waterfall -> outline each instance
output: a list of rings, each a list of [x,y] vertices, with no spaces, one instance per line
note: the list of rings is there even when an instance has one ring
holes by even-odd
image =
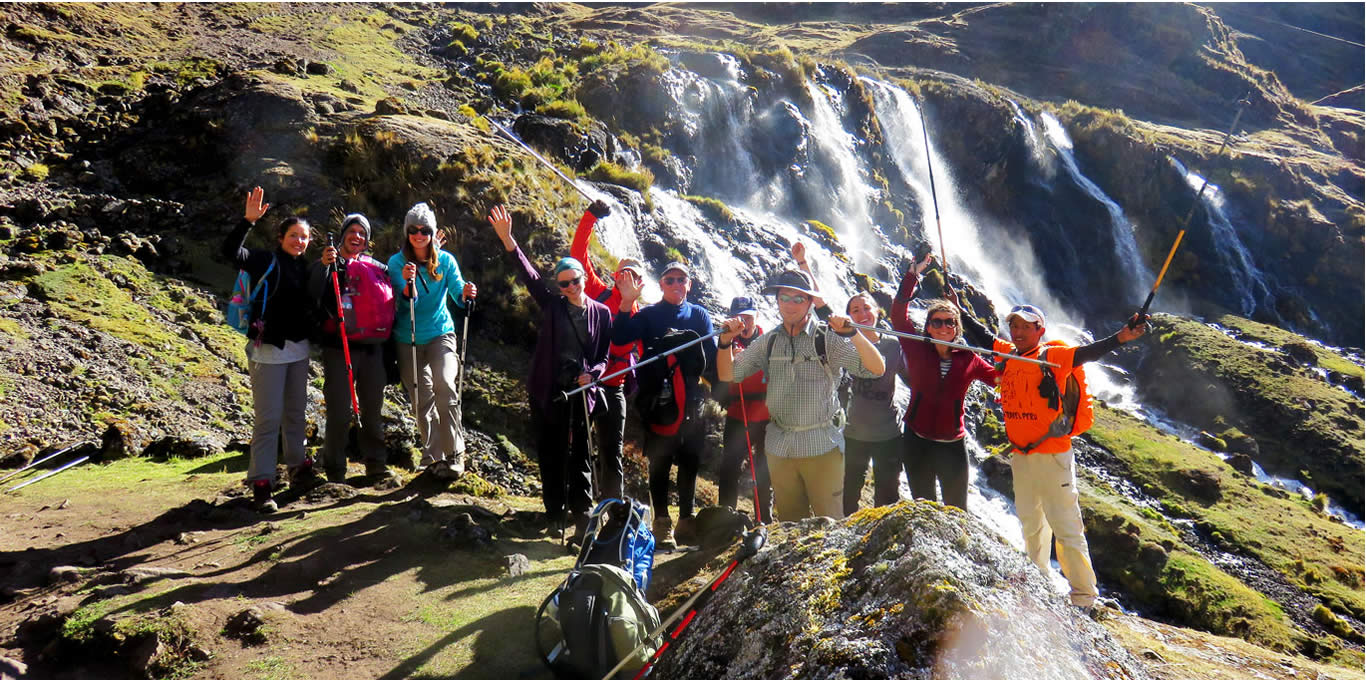
[[[1091,197],[1102,204],[1110,215],[1110,229],[1116,249],[1116,254],[1123,269],[1120,274],[1133,284],[1132,290],[1134,298],[1141,298],[1146,292],[1143,282],[1154,280],[1154,276],[1144,263],[1140,254],[1131,223],[1127,219],[1122,208],[1081,172],[1074,157],[1072,141],[1060,123],[1052,114],[1045,112],[1040,115],[1045,138],[1057,152],[1068,175]]]
[[[1270,294],[1267,283],[1225,212],[1225,197],[1217,185],[1209,183],[1201,199],[1207,212],[1215,254],[1227,275],[1227,282],[1232,287],[1240,315],[1250,317],[1261,305],[1271,311],[1270,305],[1264,305]],[[1169,161],[1183,176],[1190,187],[1197,192],[1206,180],[1187,168],[1174,158],[1168,157]]]
[[[862,165],[856,150],[857,138],[845,130],[838,107],[842,108],[842,95],[829,86],[808,81],[805,86],[813,102],[810,130],[816,153],[811,160],[818,161],[823,156],[828,162],[810,162],[805,172],[818,188],[823,188],[831,199],[835,221],[831,224],[859,270],[867,272],[882,254],[869,210],[875,192],[863,179]]]

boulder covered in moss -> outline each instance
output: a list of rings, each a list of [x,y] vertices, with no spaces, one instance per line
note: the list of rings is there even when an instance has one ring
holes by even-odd
[[[968,678],[991,677],[1048,678],[1146,678],[1147,672],[1100,627],[1067,602],[1026,558],[980,522],[962,511],[927,502],[904,502],[894,506],[864,510],[843,521],[812,519],[774,529],[767,547],[734,573],[690,625],[685,638],[660,661],[659,677],[716,678]]]

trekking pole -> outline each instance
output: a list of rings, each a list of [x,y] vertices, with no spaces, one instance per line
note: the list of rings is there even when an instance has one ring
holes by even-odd
[[[596,200],[580,187],[575,182],[556,167],[551,162],[514,135],[500,124],[490,119],[486,118],[491,125],[506,136],[512,141],[520,146],[576,190],[581,195],[587,200],[591,202]]]
[[[581,386],[568,391],[562,391],[556,398],[562,400],[586,390],[605,381],[630,372],[644,365],[665,357],[702,342],[720,335],[724,329],[722,329],[680,345],[667,351],[649,357],[628,367],[598,378],[586,385]]]
[[[343,352],[347,373],[347,379],[351,398],[352,414],[357,428],[361,428],[361,421],[357,395],[347,333],[345,329],[345,316],[339,283],[337,261],[335,258],[333,264],[329,266],[336,304],[338,319],[338,328],[342,343]],[[335,249],[330,233],[329,235],[329,248]],[[334,258],[339,256],[338,252]]]
[[[588,400],[588,396],[585,391],[582,398],[585,421],[585,427],[584,432],[586,439],[587,451],[590,468],[590,495],[596,501],[600,484],[597,467],[594,460],[594,449],[591,416]]]
[[[411,402],[414,418],[414,424],[418,431],[419,439],[424,439],[422,435],[422,427],[419,419],[418,396],[418,372],[415,333],[416,324],[415,307],[417,296],[417,287],[415,281],[408,284],[411,288],[410,305],[410,344],[412,361],[411,366],[412,394]],[[415,279],[420,279],[420,274],[415,272]],[[426,442],[422,441],[424,447]]]
[[[1182,221],[1179,231],[1153,286],[1138,313],[1128,324],[1131,329],[1135,329],[1145,319],[1156,294],[1181,243],[1192,218],[1210,181],[1208,175],[1203,181],[1189,210]],[[1246,96],[1237,102],[1238,109],[1229,128],[1211,161],[1219,157],[1227,146],[1237,126],[1239,119],[1250,103]]]
[[[669,634],[669,638],[660,646],[650,660],[633,676],[633,680],[641,680],[658,660],[682,635],[688,626],[695,618],[697,613],[711,598],[719,587],[724,583],[739,564],[755,554],[764,546],[767,536],[766,528],[761,526],[742,535],[742,545],[735,557],[723,571],[705,587],[697,592],[667,619],[647,635],[644,642],[622,658],[612,670],[603,676],[602,680],[611,680],[621,668],[652,640],[656,639],[669,625],[686,613],[686,618]]]
[[[33,461],[27,465],[6,475],[0,479],[1,483],[21,474],[50,460],[72,450],[87,442],[78,442],[44,457],[40,459]]]
[[[759,489],[753,454],[744,394],[742,385],[737,383],[737,390],[739,394],[748,457],[755,498],[755,512],[756,522],[761,525],[765,523],[763,517],[763,511],[761,507]]]
[[[90,456],[84,456],[63,466],[32,479],[21,483],[6,490],[6,492],[11,492],[51,477],[73,467],[90,460]]]
[[[923,103],[918,109],[922,125],[922,134],[924,142],[928,174],[940,246],[942,267],[944,272],[944,280],[945,288],[949,287],[948,273],[949,267],[946,255],[939,209],[937,202],[937,195],[935,187],[927,128],[923,111],[924,107]]]
[[[475,305],[475,298],[468,298],[466,301],[466,308],[463,322],[462,339],[462,343],[459,360],[460,369],[458,375],[457,398],[463,408],[463,384],[466,371],[466,357],[469,341],[469,319],[473,312]]]
[[[908,333],[861,324],[850,321],[849,325],[854,328],[869,330],[880,334],[915,340],[925,341],[944,346],[971,351],[980,354],[995,356],[1005,360],[1013,360],[1059,368],[1058,364],[1051,362],[1023,357],[1018,355],[979,348],[964,344],[939,340],[927,336]]]

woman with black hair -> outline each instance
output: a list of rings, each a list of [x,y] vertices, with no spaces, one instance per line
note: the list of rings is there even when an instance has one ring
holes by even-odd
[[[297,217],[285,218],[276,229],[277,246],[270,250],[249,248],[244,245],[249,232],[271,206],[263,201],[263,190],[256,186],[247,195],[244,218],[222,243],[221,254],[232,266],[249,274],[252,288],[261,291],[252,298],[246,352],[253,396],[254,422],[247,482],[253,492],[253,507],[265,514],[278,509],[272,495],[281,440],[292,486],[307,486],[317,480],[312,461],[306,454],[305,411],[309,368],[310,336],[314,328],[313,300],[308,291],[308,263],[303,256],[310,242],[310,227],[307,221]]]

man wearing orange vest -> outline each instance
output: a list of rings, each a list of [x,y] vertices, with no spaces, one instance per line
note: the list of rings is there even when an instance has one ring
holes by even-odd
[[[993,337],[993,350],[1058,363],[1058,369],[1020,361],[1005,361],[1000,374],[999,387],[1007,437],[1012,444],[1011,461],[1016,509],[1029,557],[1046,574],[1049,566],[1050,537],[1056,537],[1058,560],[1071,588],[1069,599],[1073,605],[1089,609],[1099,596],[1083,525],[1076,486],[1071,438],[1089,427],[1091,420],[1089,402],[1072,409],[1065,408],[1067,397],[1086,399],[1084,375],[1077,375],[1078,383],[1069,386],[1069,379],[1083,364],[1094,361],[1147,332],[1147,319],[1140,325],[1135,318],[1114,335],[1081,347],[1071,347],[1060,341],[1041,342],[1046,327],[1043,313],[1032,305],[1016,305],[1006,317],[1011,343]]]

